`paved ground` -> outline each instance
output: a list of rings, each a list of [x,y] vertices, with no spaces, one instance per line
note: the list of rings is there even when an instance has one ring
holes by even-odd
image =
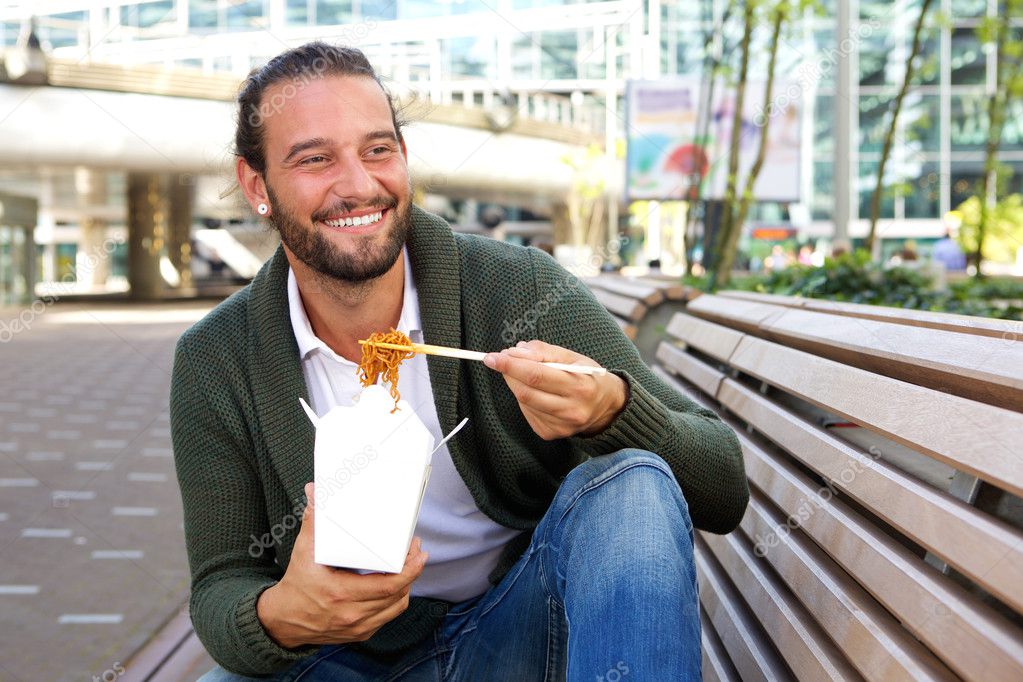
[[[174,473],[168,422],[168,392],[174,342],[181,332],[207,311],[211,303],[173,303],[160,305],[56,304],[31,310],[0,309],[0,681],[116,680],[124,670],[124,664],[187,600],[188,574],[182,531],[180,499]]]

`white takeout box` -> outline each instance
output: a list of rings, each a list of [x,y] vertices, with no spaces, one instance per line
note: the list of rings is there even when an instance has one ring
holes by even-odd
[[[400,573],[410,544],[430,472],[432,454],[435,450],[434,437],[405,400],[398,401],[398,411],[391,413],[395,403],[383,386],[375,385],[364,389],[353,406],[336,406],[319,419],[303,400],[302,405],[316,427],[314,458],[315,503],[314,560],[319,564],[368,571]],[[464,421],[448,437],[464,425]]]

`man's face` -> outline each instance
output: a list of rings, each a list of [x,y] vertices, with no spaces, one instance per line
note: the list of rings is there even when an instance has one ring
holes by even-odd
[[[277,102],[290,93],[294,95],[264,119],[265,181],[271,210],[270,221],[276,226],[286,247],[302,262],[321,273],[347,282],[362,282],[382,275],[393,266],[407,237],[411,221],[411,190],[405,156],[396,136],[387,99],[378,84],[369,77],[328,76],[297,85],[282,81],[263,92],[262,102]]]

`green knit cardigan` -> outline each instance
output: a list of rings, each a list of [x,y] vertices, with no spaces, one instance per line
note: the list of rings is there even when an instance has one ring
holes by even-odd
[[[739,525],[749,497],[740,446],[733,432],[714,415],[657,380],[608,313],[582,284],[542,252],[454,232],[441,218],[414,207],[408,249],[427,343],[491,352],[532,337],[575,350],[610,368],[629,383],[630,397],[624,410],[604,432],[594,437],[543,441],[531,430],[501,375],[480,364],[430,355],[428,368],[441,429],[448,433],[462,417],[470,417],[467,426],[447,444],[453,461],[480,510],[494,521],[523,532],[509,544],[490,580],[496,583],[526,548],[531,534],[567,473],[585,459],[633,446],[657,453],[669,464],[685,496],[695,527],[722,534]],[[281,671],[317,648],[282,649],[265,633],[254,607],[260,593],[282,578],[298,531],[294,513],[304,505],[303,485],[313,478],[314,429],[300,406],[299,397],[309,400],[290,318],[286,283],[289,265],[280,248],[247,287],[228,298],[182,335],[177,344],[170,397],[171,428],[192,580],[190,611],[195,630],[214,659],[229,671],[252,676]],[[447,611],[447,602],[415,597],[406,611],[358,647],[376,656],[392,657],[428,635]]]

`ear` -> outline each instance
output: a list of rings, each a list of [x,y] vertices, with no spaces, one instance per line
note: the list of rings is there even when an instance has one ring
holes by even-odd
[[[403,157],[407,160],[408,155],[407,154],[407,150],[405,141],[404,136],[399,136],[399,144]]]
[[[270,205],[265,183],[263,176],[254,170],[243,158],[239,158],[236,163],[236,174],[238,182],[248,202],[254,213],[258,213],[257,206],[262,203]]]

